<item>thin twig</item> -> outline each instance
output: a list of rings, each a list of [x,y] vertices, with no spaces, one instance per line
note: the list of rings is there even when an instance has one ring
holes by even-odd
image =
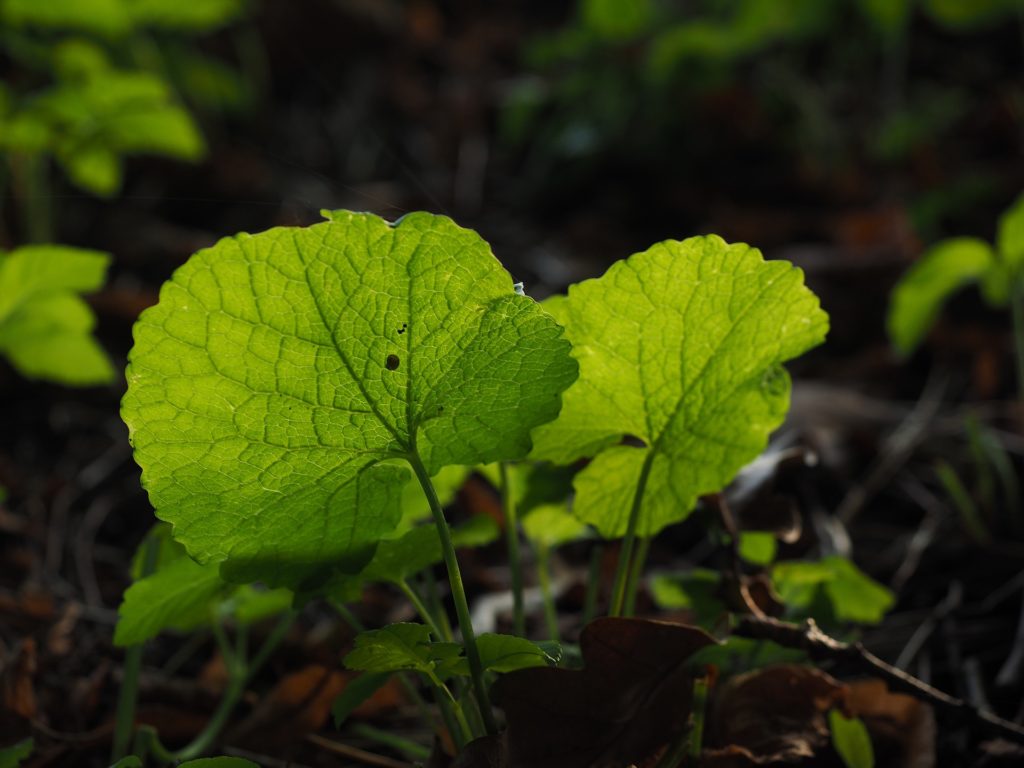
[[[739,542],[740,532],[734,517],[722,493],[717,493],[702,497],[702,501],[710,506],[715,510],[723,530],[728,538],[728,544],[724,546],[729,561],[727,575],[733,582],[747,612],[756,617],[762,618],[766,616],[749,592],[746,579],[742,569],[742,564],[739,552]]]
[[[1024,744],[1024,726],[1006,720],[928,685],[919,679],[885,662],[868,651],[859,643],[847,643],[839,641],[821,631],[811,618],[799,625],[768,618],[743,617],[734,631],[735,636],[772,641],[781,646],[803,650],[815,662],[830,661],[845,664],[860,673],[881,677],[891,690],[903,692],[966,720],[968,726],[979,728],[1017,743]]]
[[[305,737],[307,741],[330,752],[352,759],[367,765],[376,766],[380,768],[413,768],[412,764],[380,755],[334,741],[312,733]]]

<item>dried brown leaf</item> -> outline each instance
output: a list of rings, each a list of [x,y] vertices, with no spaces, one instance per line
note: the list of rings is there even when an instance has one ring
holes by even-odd
[[[695,627],[638,619],[602,618],[590,623],[583,631],[580,642],[585,669],[533,668],[510,673],[499,679],[492,690],[493,700],[506,711],[507,723],[508,768],[615,768],[643,761],[685,727],[691,708],[693,676],[685,663],[693,653],[715,642],[708,634]]]

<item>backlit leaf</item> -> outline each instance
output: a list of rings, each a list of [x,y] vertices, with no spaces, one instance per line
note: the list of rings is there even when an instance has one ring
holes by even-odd
[[[200,562],[220,562],[227,579],[292,584],[318,578],[339,561],[354,573],[367,562],[380,538],[396,527],[406,471],[399,460],[418,455],[431,474],[450,464],[469,464],[522,457],[530,448],[530,430],[558,414],[561,393],[578,375],[561,328],[528,297],[515,295],[510,277],[476,233],[458,227],[449,219],[419,212],[392,225],[377,216],[338,211],[326,222],[306,228],[284,228],[226,239],[192,257],[162,289],[159,304],[143,313],[136,327],[123,412],[156,514],[175,525],[175,535]]]
[[[574,513],[609,538],[624,534],[637,482],[646,470],[650,474],[642,500],[638,534],[648,536],[689,515],[699,495],[721,490],[742,466],[764,450],[769,433],[780,424],[789,406],[790,380],[781,364],[823,341],[829,323],[816,298],[803,284],[802,272],[786,262],[763,260],[759,251],[742,244],[729,245],[715,235],[662,243],[612,266],[603,277],[572,286],[560,311],[582,375],[567,392],[559,419],[534,431],[534,457],[565,464],[584,456],[596,456],[576,477]],[[641,447],[619,444],[626,436],[642,443]]]

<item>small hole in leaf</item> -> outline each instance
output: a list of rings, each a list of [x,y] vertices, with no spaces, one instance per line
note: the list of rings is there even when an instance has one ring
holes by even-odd
[[[406,330],[408,326],[407,327],[407,323],[403,323],[401,327],[396,331],[399,335],[403,334]]]
[[[386,369],[393,371],[398,369],[400,362],[400,360],[398,356],[394,354],[389,354],[386,359]]]

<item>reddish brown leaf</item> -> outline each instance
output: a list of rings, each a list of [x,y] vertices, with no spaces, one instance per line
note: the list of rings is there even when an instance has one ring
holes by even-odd
[[[35,640],[31,638],[25,638],[16,647],[12,653],[0,655],[0,694],[2,694],[2,708],[25,719],[31,719],[37,716],[37,704],[34,679],[37,667],[37,652]]]
[[[346,678],[342,672],[318,665],[310,665],[283,678],[261,702],[249,717],[232,735],[232,740],[261,745],[274,745],[291,743],[320,728],[327,720],[334,700],[345,686]]]
[[[813,668],[794,665],[780,665],[759,670],[731,678],[716,692],[710,711],[705,765],[717,768],[791,762],[813,757],[831,742],[825,713],[844,699],[845,686],[826,674]]]
[[[702,630],[688,626],[636,619],[603,618],[590,623],[583,631],[580,642],[585,669],[532,668],[511,673],[500,678],[492,690],[494,701],[506,711],[507,721],[508,768],[601,768],[639,763],[671,739],[686,724],[691,708],[693,677],[685,663],[694,652],[716,642]]]

